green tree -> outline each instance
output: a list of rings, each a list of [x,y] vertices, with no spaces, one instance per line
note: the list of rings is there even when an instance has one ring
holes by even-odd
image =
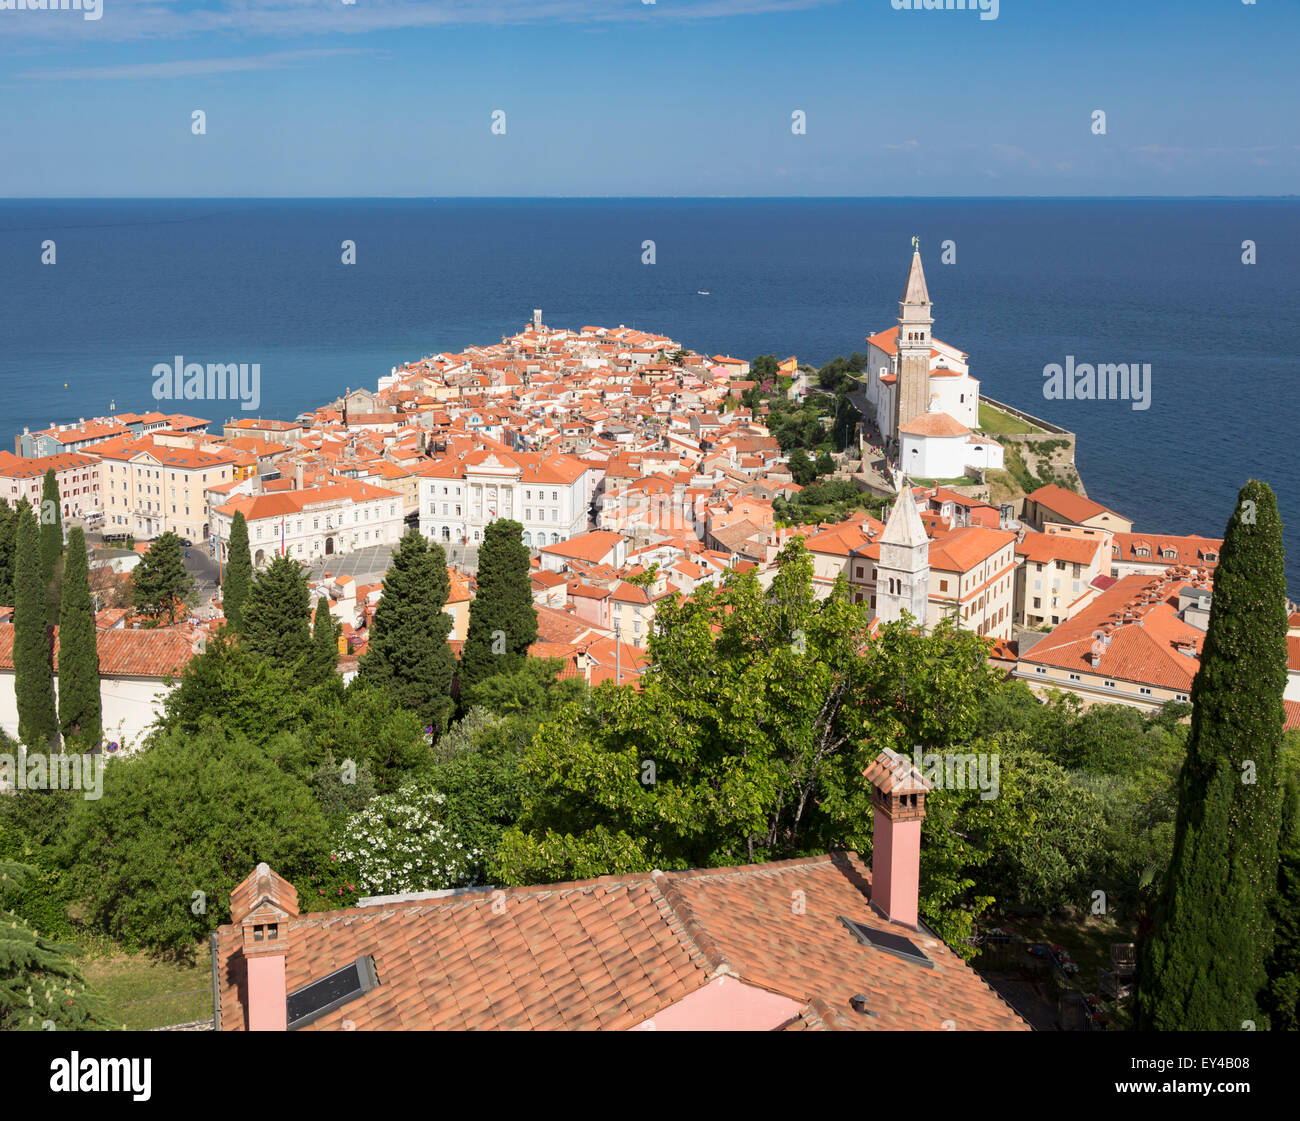
[[[228,561],[222,584],[222,602],[224,615],[229,625],[236,631],[241,631],[243,623],[243,609],[252,584],[252,565],[246,520],[242,512],[236,512],[231,522],[228,546]]]
[[[298,688],[293,671],[250,652],[223,632],[217,633],[200,656],[192,658],[164,702],[164,711],[154,735],[176,732],[195,737],[208,726],[218,726],[232,734],[244,735],[256,743],[263,743],[276,734],[300,728],[316,697]]]
[[[829,474],[835,471],[836,465],[829,452],[823,450],[818,453],[815,462],[815,471],[818,476]]]
[[[1137,1023],[1145,1030],[1239,1030],[1247,1020],[1266,1027],[1260,1001],[1274,937],[1268,903],[1277,883],[1280,804],[1278,756],[1282,739],[1287,627],[1282,530],[1272,490],[1252,479],[1242,489],[1221,550],[1200,666],[1191,689],[1192,725],[1182,773],[1173,853],[1156,928],[1142,955],[1137,1004]]]
[[[475,683],[498,674],[516,672],[523,664],[527,651],[538,638],[537,614],[532,599],[529,554],[522,542],[522,526],[516,521],[499,519],[488,525],[478,556],[477,593],[471,604],[466,640],[460,653],[459,686],[462,699],[471,698]]]
[[[14,571],[17,524],[17,511],[6,501],[0,498],[0,604],[12,606],[14,591]]]
[[[39,534],[36,516],[24,501],[19,505],[16,539],[14,629],[15,690],[19,721],[19,737],[29,748],[42,750],[57,737],[58,728],[53,681],[51,639],[46,620],[47,603],[45,587],[41,577]]]
[[[328,836],[325,820],[306,784],[278,768],[263,748],[212,726],[197,736],[174,733],[159,737],[148,750],[113,762],[105,771],[103,798],[78,802],[65,846],[91,927],[124,943],[189,958],[201,938],[229,919],[229,894],[263,860],[290,880],[306,874],[328,856]]]
[[[101,1030],[108,1028],[103,1001],[88,990],[80,971],[71,959],[71,948],[51,941],[20,916],[8,909],[9,897],[35,871],[28,866],[0,859],[0,1031]]]
[[[522,765],[523,809],[516,827],[506,830],[493,862],[492,877],[514,884],[641,870],[716,866],[806,855],[844,847],[870,852],[872,809],[863,771],[882,749],[972,742],[981,695],[994,685],[980,636],[943,627],[923,637],[901,624],[886,626],[869,642],[870,609],[850,601],[842,579],[823,602],[813,593],[811,556],[798,539],[782,552],[770,591],[764,591],[755,573],[733,574],[721,590],[703,589],[687,600],[663,600],[639,689],[602,685],[589,705],[568,704],[547,721],[528,748]],[[1000,839],[993,803],[975,800],[939,813],[922,847],[921,911],[954,943],[970,930],[972,913],[988,903],[975,896],[971,870]],[[964,841],[967,824],[991,840]]]
[[[95,620],[89,585],[88,558],[83,528],[75,525],[69,532],[68,549],[62,587],[59,623],[59,676],[58,716],[65,743],[79,745],[85,749],[98,748],[102,734],[100,679]]]
[[[182,547],[178,535],[168,530],[157,538],[132,572],[134,608],[154,626],[175,623],[178,609],[193,601],[195,582],[184,566]]]
[[[336,673],[339,659],[338,646],[338,639],[341,629],[330,614],[328,597],[321,596],[317,603],[312,633],[312,643],[315,656],[314,671],[316,678],[321,682],[327,681]]]
[[[311,606],[306,571],[298,562],[286,556],[278,556],[256,575],[243,607],[241,632],[244,647],[250,652],[266,658],[282,668],[292,669],[300,675],[311,676],[312,637],[310,627]]]
[[[372,623],[368,650],[361,662],[360,676],[388,690],[396,704],[420,715],[439,735],[445,728],[452,708],[451,687],[455,669],[454,657],[447,641],[453,622],[444,610],[450,587],[444,551],[440,545],[429,543],[414,527],[404,535],[385,575],[383,591]]]
[[[51,627],[57,624],[59,613],[59,593],[56,580],[60,561],[63,555],[63,531],[60,493],[54,468],[48,468],[44,476],[42,499],[39,517],[40,523],[40,572],[47,599],[47,622]]]
[[[1270,976],[1268,1002],[1272,1027],[1276,1030],[1300,1031],[1300,772],[1293,768],[1287,780],[1283,803],[1282,830],[1279,842],[1280,859],[1277,890],[1273,910],[1276,934],[1273,956],[1269,969]]]
[[[816,477],[816,469],[813,463],[802,448],[796,447],[790,454],[788,460],[793,481],[800,486],[809,485]]]

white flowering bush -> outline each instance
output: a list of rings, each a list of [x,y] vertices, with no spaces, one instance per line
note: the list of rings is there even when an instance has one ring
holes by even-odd
[[[483,854],[460,843],[453,830],[439,819],[444,795],[409,784],[394,793],[377,797],[344,822],[335,856],[342,863],[355,869],[360,892],[379,895],[432,890],[469,885],[473,880],[473,867],[482,860]]]

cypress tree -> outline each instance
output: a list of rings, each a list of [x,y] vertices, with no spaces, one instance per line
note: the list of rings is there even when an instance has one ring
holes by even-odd
[[[98,747],[102,733],[100,682],[94,613],[89,587],[87,550],[83,530],[79,525],[70,529],[62,589],[59,623],[59,681],[58,712],[61,730],[66,743],[74,742],[86,749]]]
[[[0,499],[0,604],[13,606],[13,585],[17,519],[17,512],[5,501]]]
[[[455,669],[454,657],[447,641],[453,622],[444,610],[449,592],[449,580],[443,547],[430,543],[414,528],[405,533],[385,575],[383,590],[372,623],[368,648],[360,667],[360,675],[386,688],[398,706],[413,711],[441,732],[446,726],[451,710],[451,687]]]
[[[1269,1006],[1272,1030],[1300,1031],[1300,772],[1293,770],[1286,783],[1283,802],[1282,825],[1279,847],[1278,889],[1274,901],[1275,945],[1270,967]]]
[[[47,607],[45,589],[41,579],[39,529],[36,516],[23,502],[19,508],[16,540],[14,630],[15,691],[18,711],[20,740],[33,750],[44,750],[56,736],[58,727],[52,676],[52,656],[49,630],[46,624]]]
[[[52,627],[58,622],[59,606],[59,594],[56,584],[56,577],[63,552],[63,530],[61,510],[61,499],[54,469],[49,467],[44,476],[42,500],[40,512],[40,572],[47,599],[47,622]]]
[[[318,599],[312,633],[313,651],[315,655],[315,669],[318,680],[327,681],[336,673],[339,655],[338,650],[338,636],[341,630],[330,614],[328,597],[322,596]]]
[[[288,556],[277,556],[253,581],[242,611],[242,646],[252,653],[266,657],[281,667],[294,669],[306,677],[311,677],[312,636],[310,627],[311,605],[305,569]]]
[[[514,674],[522,668],[528,648],[536,641],[538,630],[537,616],[532,597],[528,549],[522,543],[522,526],[513,520],[496,520],[486,527],[483,545],[478,552],[477,593],[471,604],[467,637],[461,652],[459,683],[462,698],[466,698],[476,683],[498,674]]]
[[[187,603],[194,591],[194,581],[185,568],[180,541],[175,533],[168,531],[156,539],[132,573],[134,591],[133,602],[137,611],[149,617],[156,624],[165,619],[169,625],[175,622],[177,605]]]
[[[1240,1030],[1248,1020],[1261,1030],[1267,1026],[1261,1004],[1273,939],[1273,923],[1269,905],[1277,883],[1280,812],[1279,757],[1283,729],[1287,623],[1281,523],[1272,491],[1264,484],[1252,479],[1243,487],[1227,530],[1214,579],[1210,617],[1191,697],[1193,712],[1186,757],[1180,776],[1174,846],[1156,929],[1143,951],[1137,1001],[1138,1026],[1145,1030]]]
[[[234,631],[241,631],[243,622],[243,610],[252,582],[252,565],[246,520],[242,512],[236,512],[232,519],[228,545],[228,562],[222,585],[223,612],[228,623]]]

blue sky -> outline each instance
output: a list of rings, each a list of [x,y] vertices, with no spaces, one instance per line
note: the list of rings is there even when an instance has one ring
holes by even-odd
[[[1095,0],[1001,0],[996,20],[963,11],[896,11],[888,0],[401,0],[102,0],[102,18],[90,21],[77,11],[0,11],[0,197],[306,196],[673,196],[1274,195],[1295,193],[1300,182],[1300,81],[1293,58],[1300,28],[1298,0]],[[491,113],[505,110],[506,135],[491,134]],[[190,132],[195,109],[207,114],[207,135]],[[1106,112],[1106,135],[1093,135],[1092,113]],[[793,111],[806,113],[806,134],[791,132]]]

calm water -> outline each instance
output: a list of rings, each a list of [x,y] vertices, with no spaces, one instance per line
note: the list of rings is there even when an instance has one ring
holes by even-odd
[[[914,234],[920,235],[939,338],[966,351],[985,392],[1078,432],[1080,471],[1091,495],[1154,531],[1221,534],[1240,483],[1254,475],[1274,485],[1288,529],[1288,587],[1300,595],[1300,458],[1295,454],[1297,311],[1300,301],[1300,202],[1287,200],[757,200],[0,201],[0,438],[8,448],[13,432],[92,414],[153,408],[151,368],[178,355],[200,362],[259,362],[262,370],[261,415],[288,417],[357,385],[368,387],[398,362],[515,333],[539,306],[549,326],[630,325],[665,333],[708,353],[795,355],[814,365],[861,348],[864,335],[893,325]],[[1144,362],[1153,365],[1151,408],[1135,412],[1128,402],[1045,401],[1042,369],[1071,355],[1079,362]],[[235,411],[225,401],[174,405],[219,423]],[[40,265],[40,245],[57,242],[57,266]],[[357,265],[342,266],[340,242],[356,241]],[[1257,242],[1258,264],[1242,265],[1242,241]],[[657,264],[640,263],[645,240],[655,241]],[[956,242],[956,263],[939,261],[944,240]]]

